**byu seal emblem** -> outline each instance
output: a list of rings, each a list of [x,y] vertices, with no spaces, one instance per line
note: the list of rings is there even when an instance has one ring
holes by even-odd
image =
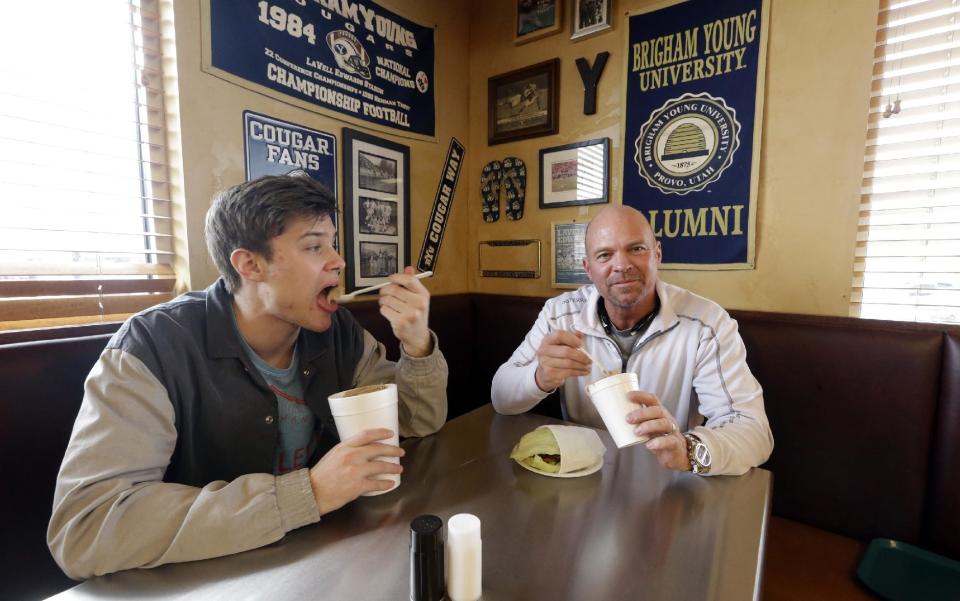
[[[687,93],[678,98],[671,99],[652,112],[648,120],[641,126],[639,135],[635,141],[636,153],[634,157],[640,174],[649,185],[665,193],[682,195],[704,189],[719,178],[724,170],[731,164],[733,156],[739,145],[740,124],[736,120],[735,110],[727,106],[723,98],[716,98],[706,93],[694,94]]]

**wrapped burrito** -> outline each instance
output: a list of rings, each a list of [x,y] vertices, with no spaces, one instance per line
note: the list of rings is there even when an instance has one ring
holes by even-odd
[[[539,427],[523,436],[510,454],[510,458],[533,470],[550,474],[562,474],[575,472],[596,466],[601,462],[606,448],[595,431],[588,428],[572,426],[548,425]]]

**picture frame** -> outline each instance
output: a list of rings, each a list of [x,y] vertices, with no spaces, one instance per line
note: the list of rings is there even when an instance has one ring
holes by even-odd
[[[541,209],[607,203],[609,199],[608,189],[609,171],[609,138],[600,138],[539,150],[540,184],[540,198],[539,205]]]
[[[583,267],[583,261],[586,256],[585,239],[588,221],[569,220],[552,222],[550,231],[552,255],[551,266],[551,287],[556,288],[574,289],[592,283]]]
[[[478,261],[478,270],[481,277],[516,278],[537,279],[541,277],[541,241],[537,239],[507,239],[505,240],[485,240],[479,242]]]
[[[556,33],[562,29],[562,25],[564,9],[563,0],[515,0],[514,37],[514,44],[523,44]]]
[[[612,29],[612,8],[613,0],[573,0],[573,6],[571,18],[571,39],[579,39]]]
[[[529,138],[555,134],[559,131],[559,59],[556,58],[488,78],[488,144],[492,145]]]
[[[410,263],[410,168],[409,147],[356,130],[343,127],[342,134],[343,145],[342,186],[344,191],[343,206],[345,277],[346,292],[385,282],[391,274],[397,273]]]

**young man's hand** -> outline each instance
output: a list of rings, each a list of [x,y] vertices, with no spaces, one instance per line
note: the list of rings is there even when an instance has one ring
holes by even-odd
[[[400,465],[378,459],[385,457],[401,457],[406,453],[401,447],[375,442],[391,438],[395,433],[387,428],[366,430],[343,441],[331,449],[310,471],[309,477],[320,515],[334,511],[365,493],[388,490],[395,484],[391,480],[376,479],[376,476],[386,474],[399,474],[403,471]]]
[[[392,330],[408,355],[415,357],[422,357],[430,354],[433,350],[432,338],[428,328],[428,321],[430,294],[426,287],[415,276],[414,268],[407,266],[402,274],[394,274],[389,277],[391,284],[381,288],[379,297],[380,313],[390,322]]]

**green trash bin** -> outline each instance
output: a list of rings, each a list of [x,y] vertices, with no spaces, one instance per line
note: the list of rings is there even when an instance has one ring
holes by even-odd
[[[858,578],[870,589],[889,601],[960,601],[960,562],[952,560],[905,543],[889,539],[873,539],[869,545],[866,552],[857,569]]]

